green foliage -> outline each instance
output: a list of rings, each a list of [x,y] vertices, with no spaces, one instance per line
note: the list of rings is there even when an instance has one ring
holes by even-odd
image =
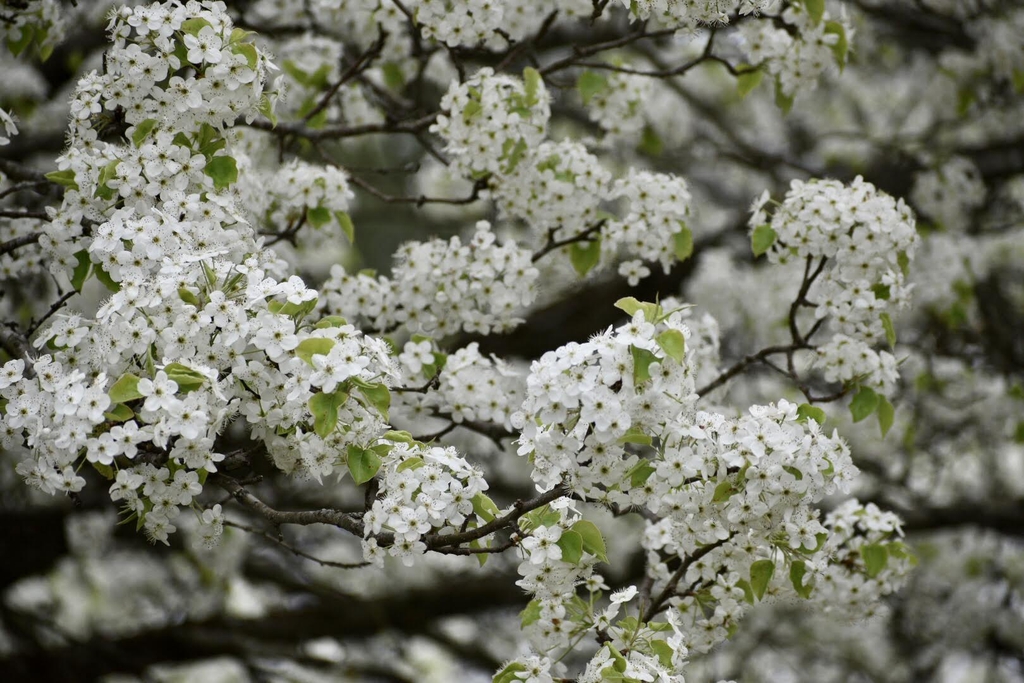
[[[584,104],[587,105],[593,97],[604,90],[608,87],[608,80],[606,76],[599,72],[591,70],[583,70],[577,80],[577,89]]]
[[[593,268],[597,266],[600,260],[601,250],[601,241],[599,237],[582,242],[575,242],[570,245],[570,260],[574,268],[581,278],[586,276]]]
[[[144,397],[138,390],[138,386],[140,379],[137,375],[130,373],[126,373],[119,378],[111,387],[107,392],[112,404],[124,403]]]
[[[354,482],[359,486],[371,480],[379,470],[382,463],[381,459],[375,451],[371,449],[364,449],[354,445],[350,445],[347,450],[347,465]]]
[[[750,568],[750,582],[751,590],[758,600],[762,599],[774,574],[775,568],[775,563],[770,560],[760,560],[753,562]]]
[[[751,245],[754,256],[758,257],[767,252],[777,239],[777,235],[773,228],[767,224],[762,224],[754,229],[751,236]]]
[[[850,410],[854,422],[859,422],[874,413],[879,404],[879,396],[870,387],[861,387],[850,403]]]

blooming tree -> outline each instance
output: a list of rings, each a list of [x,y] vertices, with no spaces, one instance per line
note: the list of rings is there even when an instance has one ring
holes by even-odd
[[[9,52],[0,102],[0,479],[13,514],[41,515],[67,530],[67,546],[11,568],[0,612],[0,645],[15,676],[92,677],[122,671],[160,675],[158,662],[230,656],[185,670],[190,681],[253,677],[519,682],[739,680],[953,679],[974,666],[1019,681],[1023,653],[1024,422],[1020,421],[1024,162],[1006,141],[1021,139],[1024,10],[1010,3],[879,0],[469,0],[276,0],[65,6],[54,0],[3,0],[0,21]],[[952,606],[974,610],[969,638],[930,616]]]

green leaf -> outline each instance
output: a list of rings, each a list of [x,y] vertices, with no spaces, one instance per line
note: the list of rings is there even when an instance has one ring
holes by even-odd
[[[306,216],[307,220],[313,227],[318,228],[330,223],[332,217],[329,209],[320,206],[313,208],[308,208],[306,211]]]
[[[656,342],[666,355],[680,363],[684,362],[685,358],[686,344],[684,335],[681,331],[674,329],[669,329],[655,336]]]
[[[725,501],[737,492],[735,484],[730,480],[727,479],[720,482],[715,488],[712,501],[715,502],[723,502]]]
[[[206,380],[206,376],[184,365],[175,362],[165,365],[164,370],[168,377],[177,383],[179,391],[186,394],[202,386]]]
[[[674,650],[665,640],[652,640],[650,644],[651,649],[657,657],[660,664],[667,669],[673,669],[673,664]]]
[[[186,287],[179,287],[178,292],[179,298],[185,303],[189,304],[196,307],[200,307],[200,302],[196,294]]]
[[[577,87],[584,105],[587,105],[594,96],[608,87],[608,80],[606,76],[601,73],[590,70],[584,70],[577,79]]]
[[[661,308],[658,304],[646,302],[641,302],[633,297],[628,297],[617,300],[615,307],[626,312],[630,317],[635,316],[637,311],[643,311],[645,321],[653,324],[659,321],[662,316]]]
[[[35,28],[30,24],[25,24],[21,26],[19,39],[15,40],[8,38],[7,43],[9,49],[13,56],[17,57],[31,44],[35,34]]]
[[[524,86],[527,106],[532,106],[538,103],[540,90],[543,82],[540,73],[535,69],[531,67],[526,67],[523,72]]]
[[[764,71],[759,68],[743,71],[737,74],[737,90],[741,98],[744,98],[758,86],[762,82],[764,75]]]
[[[503,149],[503,153],[502,158],[506,163],[504,170],[504,174],[510,174],[515,171],[518,165],[525,156],[527,150],[527,146],[524,139],[520,138],[513,144],[512,140],[507,140]]]
[[[634,382],[637,386],[651,379],[650,365],[661,361],[653,352],[634,345],[629,345],[634,363],[633,376]]]
[[[629,472],[631,488],[638,488],[643,487],[651,475],[655,473],[655,469],[648,460],[642,459]]]
[[[134,411],[126,405],[122,403],[112,405],[112,408],[104,414],[108,421],[115,422],[124,422],[130,419],[135,415]]]
[[[896,342],[896,334],[892,320],[888,313],[881,313],[881,319],[886,336],[886,338],[890,348],[894,347]]]
[[[788,473],[792,475],[795,479],[799,481],[803,479],[803,472],[799,469],[790,465],[782,465],[783,470]]]
[[[823,424],[826,419],[826,413],[822,408],[805,403],[800,405],[797,410],[798,421],[805,422],[809,419],[813,419],[819,424]]]
[[[76,292],[81,292],[84,283],[87,279],[91,269],[91,261],[88,252],[84,249],[75,253],[77,264],[74,269],[71,278],[71,283]]]
[[[814,24],[820,23],[824,16],[825,4],[825,0],[803,0],[804,4],[809,16]]]
[[[775,568],[775,564],[770,560],[758,560],[751,565],[750,572],[751,581],[750,582],[752,591],[759,601],[762,599],[773,576]]]
[[[794,103],[794,95],[789,95],[785,94],[782,88],[780,80],[777,77],[775,85],[775,99],[776,105],[780,108],[784,115],[790,112]]]
[[[334,214],[337,221],[350,244],[354,244],[355,240],[355,227],[351,218],[347,212],[337,211]]]
[[[101,171],[95,192],[95,196],[108,201],[114,198],[116,191],[108,186],[108,182],[116,177],[116,170],[121,160],[113,160],[106,165]]]
[[[640,429],[637,427],[633,426],[621,437],[616,442],[621,445],[628,444],[636,444],[648,446],[652,445],[653,441],[652,437],[646,434]]]
[[[361,485],[371,480],[380,469],[382,462],[380,458],[373,450],[367,449],[363,449],[354,445],[349,445],[347,452],[347,460],[348,468],[352,476],[353,480],[357,485]]]
[[[374,384],[368,384],[362,383],[357,385],[362,395],[377,411],[385,420],[389,419],[388,414],[390,403],[390,393],[386,386],[380,383]]]
[[[278,121],[278,119],[274,111],[274,103],[267,95],[263,95],[260,100],[258,111],[271,122],[272,127],[276,128]]]
[[[582,539],[583,549],[600,560],[607,563],[606,546],[600,529],[592,522],[581,519],[572,525],[571,530],[579,534]]]
[[[476,514],[484,523],[488,523],[494,520],[500,513],[500,511],[492,499],[483,493],[478,493],[472,499],[473,509]]]
[[[335,340],[326,338],[316,337],[310,337],[299,343],[295,350],[297,356],[311,366],[313,366],[312,356],[317,355],[328,355],[331,350],[336,344]]]
[[[571,530],[564,531],[556,544],[562,549],[562,561],[572,564],[578,564],[582,558],[583,552],[583,541],[582,537],[578,532]]]
[[[894,423],[894,407],[887,398],[883,396],[879,396],[877,411],[877,415],[882,438],[884,439]]]
[[[637,150],[650,157],[658,157],[663,153],[664,147],[664,143],[654,128],[647,124],[643,129],[641,139]]]
[[[527,667],[523,664],[519,662],[512,662],[492,677],[492,683],[521,683],[522,679],[516,675],[527,671]],[[538,608],[538,619],[539,617],[539,606]]]
[[[56,171],[45,174],[45,177],[53,182],[65,187],[76,190],[80,189],[75,179],[75,172],[69,169],[68,170]]]
[[[744,597],[745,601],[752,605],[755,603],[755,598],[749,582],[744,579],[741,579],[735,584],[744,591]]]
[[[824,32],[826,35],[831,34],[837,35],[838,39],[834,44],[830,46],[837,63],[842,71],[846,67],[849,45],[848,40],[844,26],[840,23],[832,20],[825,22]]]
[[[338,391],[330,393],[320,392],[310,398],[308,404],[309,409],[314,418],[314,432],[322,438],[326,438],[335,429],[338,419],[338,409],[349,398],[345,392]]]
[[[384,434],[381,438],[396,443],[413,444],[417,442],[408,431],[400,430],[390,430]]]
[[[194,17],[183,21],[180,27],[182,31],[196,37],[197,37],[202,28],[207,27],[212,27],[211,23],[205,19],[200,17]]]
[[[767,252],[777,239],[777,235],[773,228],[768,224],[762,224],[754,229],[751,236],[751,244],[754,256],[757,257]]]
[[[111,387],[108,391],[108,396],[113,404],[125,403],[129,401],[137,399],[143,396],[138,390],[138,384],[141,378],[131,373],[126,373],[119,378]]]
[[[903,275],[905,276],[909,275],[910,267],[910,259],[908,254],[904,251],[900,251],[897,255],[897,262],[900,269]]]
[[[812,587],[803,584],[803,579],[806,573],[806,563],[801,560],[796,560],[791,563],[789,575],[791,582],[797,594],[806,599],[810,598]]]
[[[116,292],[120,291],[120,284],[112,279],[105,269],[99,264],[94,264],[93,269],[93,273],[100,282],[109,290],[116,293]]]
[[[234,158],[229,156],[218,156],[211,159],[204,168],[204,172],[213,179],[215,188],[218,189],[224,189],[228,187],[237,180],[238,174],[236,162]]]
[[[852,400],[850,404],[850,410],[854,422],[859,422],[872,414],[877,409],[879,402],[879,396],[871,389],[867,387],[862,387]]]
[[[862,545],[859,550],[862,559],[863,559],[867,575],[872,578],[876,577],[887,566],[889,553],[885,545],[875,543]]]
[[[580,277],[583,277],[599,263],[601,252],[601,240],[598,238],[583,242],[577,242],[570,245],[570,260],[574,268]]]
[[[539,599],[535,599],[530,601],[520,614],[521,626],[525,627],[539,620],[541,615],[541,604]]]
[[[131,137],[136,148],[139,148],[157,125],[157,121],[154,119],[145,119],[145,120],[136,125]]]
[[[692,232],[684,222],[680,221],[681,228],[680,232],[674,234],[673,238],[674,242],[674,254],[677,260],[684,261],[688,259],[693,253],[694,245]]]
[[[93,468],[99,473],[107,480],[112,480],[115,478],[115,474],[114,470],[110,466],[106,465],[96,462],[91,462]]]
[[[240,54],[245,57],[249,68],[256,71],[258,60],[258,53],[256,47],[251,43],[236,42],[235,44],[231,46],[231,51],[236,54]]]

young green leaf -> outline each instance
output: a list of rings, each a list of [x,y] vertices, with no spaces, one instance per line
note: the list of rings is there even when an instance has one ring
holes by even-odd
[[[758,257],[767,252],[777,238],[777,234],[771,226],[767,224],[762,224],[754,229],[751,236],[751,245],[755,257]]]
[[[850,409],[852,416],[854,422],[858,422],[866,418],[875,412],[879,404],[879,396],[871,389],[867,387],[862,387],[852,400],[850,404]]]
[[[750,572],[750,583],[752,591],[759,601],[762,599],[773,576],[775,568],[775,564],[770,560],[758,560],[751,565]]]
[[[584,105],[587,105],[594,96],[604,90],[608,87],[608,80],[604,75],[596,71],[590,70],[584,70],[577,79],[577,87]]]
[[[219,190],[227,188],[237,180],[238,173],[236,161],[233,157],[227,156],[218,156],[212,158],[205,166],[204,171],[209,177],[213,179],[215,188]]]
[[[336,343],[333,339],[315,337],[311,337],[300,342],[296,348],[296,355],[301,359],[311,366],[313,366],[312,356],[317,355],[327,356]]]
[[[745,97],[757,87],[763,79],[764,75],[764,71],[759,68],[739,72],[737,76],[737,90],[741,98]]]
[[[572,564],[578,564],[582,558],[583,552],[583,540],[581,535],[575,531],[570,530],[562,533],[557,543],[562,552],[562,561]]]
[[[680,363],[684,363],[686,346],[685,337],[681,331],[674,329],[669,329],[657,335],[654,339],[658,345],[665,353],[669,357]]]
[[[801,560],[794,560],[790,567],[790,579],[796,593],[801,597],[807,599],[810,597],[812,588],[803,583],[803,579],[806,573],[806,563]]]
[[[677,260],[684,261],[688,259],[693,253],[694,245],[692,232],[686,224],[680,221],[681,230],[673,236],[674,244],[674,254]]]
[[[819,424],[823,424],[826,419],[826,413],[822,408],[804,403],[797,408],[798,421],[805,422],[809,419],[813,419]]]
[[[882,437],[884,439],[894,423],[894,407],[885,396],[880,396],[877,408],[877,416]]]
[[[347,450],[347,465],[354,482],[359,486],[371,480],[379,470],[382,462],[377,453],[370,449],[363,449],[354,445],[350,445]]]
[[[587,520],[580,520],[572,525],[571,530],[580,535],[583,549],[604,562],[608,562],[605,543],[601,531],[594,523]]]
[[[138,388],[140,377],[131,373],[126,373],[119,378],[111,387],[108,391],[108,396],[113,404],[125,403],[143,397]]]
[[[872,578],[876,577],[887,566],[889,553],[885,545],[875,543],[862,545],[859,551],[864,562],[867,575]]]
[[[656,355],[650,351],[634,345],[629,345],[634,363],[633,375],[634,383],[638,385],[643,383],[651,379],[650,368],[652,364],[659,363],[660,359]]]
[[[574,268],[580,277],[586,276],[593,268],[597,266],[600,260],[601,250],[601,242],[599,237],[583,242],[577,242],[570,245],[570,260]]]

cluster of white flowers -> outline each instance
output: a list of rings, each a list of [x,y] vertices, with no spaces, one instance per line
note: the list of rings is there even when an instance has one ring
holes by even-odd
[[[911,289],[905,279],[917,242],[914,217],[905,203],[881,192],[858,176],[849,186],[833,180],[793,181],[783,202],[776,207],[770,219],[766,217],[767,191],[756,201],[750,223],[756,242],[761,235],[772,241],[767,255],[771,262],[805,268],[808,274],[819,273],[805,294],[819,321],[827,321],[842,338],[837,338],[817,357],[817,365],[839,381],[848,382],[865,373],[877,379],[879,387],[892,388],[894,360],[888,352],[875,353],[870,347],[888,338],[893,341],[893,313],[909,304]]]
[[[855,593],[865,584],[852,576],[865,572],[875,580],[874,563],[832,572],[827,566],[861,547],[848,534],[832,539],[812,504],[838,491],[846,492],[857,472],[845,443],[834,433],[831,437],[790,402],[751,407],[748,415],[736,418],[694,409],[691,334],[680,312],[665,313],[659,306],[627,300],[619,304],[633,315],[633,321],[583,344],[570,344],[545,355],[531,367],[523,410],[513,421],[523,427],[519,453],[530,456],[540,489],[563,484],[579,495],[622,507],[643,506],[652,516],[643,538],[654,587],[678,584],[683,597],[671,599],[672,651],[681,655],[673,665],[637,659],[635,666],[664,666],[676,674],[687,652],[705,652],[724,639],[753,603],[768,597],[809,596],[821,580]],[[530,554],[522,585],[539,596],[542,616],[566,598],[570,570],[562,554],[574,544],[559,541],[572,522],[538,525],[523,546]],[[543,628],[546,637],[537,647],[542,654],[581,628],[599,627],[624,643],[637,641],[635,620],[612,628],[592,616],[567,620],[561,629]],[[888,591],[909,567],[896,562],[862,604]],[[689,557],[680,577],[671,561]],[[587,572],[588,562],[576,557],[576,566]],[[855,605],[854,596],[839,601]]]
[[[582,275],[603,261],[606,265],[619,257],[659,261],[667,271],[675,260],[688,258],[692,249],[692,235],[684,221],[690,210],[690,195],[685,179],[631,168],[625,176],[613,182],[611,173],[579,141],[541,142],[548,114],[546,89],[538,74],[527,69],[522,83],[483,69],[465,84],[454,84],[442,102],[447,112],[433,128],[447,142],[446,151],[453,156],[453,170],[471,177],[489,176],[491,194],[505,218],[525,223],[538,247],[560,242],[587,252],[573,263]],[[621,271],[634,284],[651,272],[641,263],[626,263]],[[625,199],[626,215],[619,221],[604,208],[618,199]]]
[[[472,46],[486,43],[494,38],[496,29],[502,26],[503,14],[503,3],[496,0],[417,0],[411,4],[416,21],[421,27],[423,38],[435,39],[450,46]]]
[[[887,351],[877,351],[862,341],[837,333],[826,343],[816,348],[815,366],[822,369],[825,380],[831,382],[848,382],[854,379],[885,396],[893,396],[899,377],[898,365],[895,356]]]
[[[385,494],[377,498],[363,520],[367,537],[386,531],[394,532],[395,542],[386,550],[391,556],[400,557],[407,566],[413,565],[415,555],[426,553],[426,546],[420,539],[428,533],[443,534],[459,532],[473,515],[475,498],[488,488],[482,471],[472,466],[452,448],[429,447],[414,443],[395,445],[384,458],[378,474],[381,487]],[[382,561],[385,550],[378,545],[375,538],[368,538],[363,543],[365,559],[376,562]]]
[[[380,109],[368,99],[365,86],[353,77],[338,87],[345,46],[336,39],[323,35],[307,33],[299,36],[289,36],[273,42],[275,58],[282,68],[282,89],[287,95],[280,99],[275,111],[279,117],[308,118],[308,126],[317,127],[327,121],[344,122],[350,125],[362,125],[381,121],[383,117]],[[379,67],[372,67],[365,72],[375,82],[386,82]],[[334,92],[322,108],[321,103],[333,87]],[[289,16],[284,12],[274,18]]]
[[[494,357],[485,357],[480,353],[478,344],[474,342],[448,355],[440,353],[430,339],[416,335],[407,343],[398,358],[409,386],[421,386],[436,376],[438,380],[437,390],[429,392],[405,392],[401,394],[393,412],[396,422],[403,417],[421,422],[423,418],[444,414],[457,424],[465,421],[486,423],[511,428],[511,415],[520,407],[523,396],[523,379],[521,374],[502,360]]]
[[[856,618],[877,617],[889,608],[881,598],[892,593],[900,587],[916,561],[912,552],[901,540],[903,534],[899,519],[895,514],[880,510],[874,503],[862,504],[855,500],[848,500],[827,515],[824,522],[829,534],[822,553],[832,560],[827,564],[821,563],[813,567],[815,589],[812,598],[821,610]]]
[[[613,73],[605,78],[601,78],[601,84],[584,103],[589,117],[599,125],[605,133],[605,141],[612,144],[619,143],[634,145],[638,143],[645,123],[644,107],[653,90],[651,79],[638,75],[623,73]]]
[[[528,150],[536,148],[543,140],[550,115],[549,95],[537,71],[527,70],[525,81],[504,75],[496,75],[491,68],[483,68],[464,83],[453,83],[441,101],[441,109],[446,113],[439,115],[431,130],[445,140],[453,171],[469,177],[480,177],[491,174],[512,172]]]
[[[611,252],[619,249],[630,255],[649,261],[659,261],[667,273],[677,259],[687,258],[692,247],[692,234],[685,223],[690,211],[691,196],[686,181],[678,176],[657,173],[631,168],[627,176],[616,181],[615,196],[626,199],[628,209],[624,219],[611,222],[604,233],[605,239],[601,249]]]
[[[81,79],[71,104],[70,148],[58,159],[57,181],[69,188],[40,242],[57,270],[71,271],[81,249],[88,248],[89,259],[116,282],[134,281],[144,274],[156,274],[166,257],[205,250],[242,255],[250,233],[226,189],[239,172],[234,158],[229,155],[223,129],[241,115],[251,116],[270,103],[263,84],[271,65],[249,40],[246,32],[233,28],[223,3],[201,4],[193,2],[186,6],[170,3],[122,9],[113,14],[109,28],[115,44],[108,52],[105,73],[92,72]],[[109,142],[103,138],[119,116],[129,125],[122,138]],[[85,229],[87,220],[102,223],[91,239]]]
[[[739,28],[747,61],[754,66],[762,69],[775,79],[777,91],[782,97],[791,99],[798,91],[813,89],[819,76],[832,65],[844,66],[849,42],[852,37],[852,27],[845,21],[833,20],[827,11],[813,16],[805,4],[790,2],[781,16],[783,26],[770,21],[744,22]]]
[[[64,38],[66,28],[60,0],[26,0],[22,2],[5,3],[0,9],[0,37],[14,55],[19,55],[32,45],[36,46],[41,56],[45,59],[51,54],[55,46]]]
[[[765,11],[778,4],[778,0],[723,0],[620,0],[630,12],[633,19],[647,20],[651,18],[665,25],[675,27],[694,26],[700,24],[719,24],[728,23],[730,15],[738,11],[744,14]]]
[[[1024,73],[1024,50],[1021,50],[1019,37],[1024,29],[1024,9],[1017,7],[1009,8],[998,16],[987,15],[968,24],[968,30],[972,37],[978,41],[976,56],[984,68],[991,71],[996,78],[1012,85],[1017,84]]]
[[[514,425],[522,430],[519,453],[530,456],[533,464],[532,477],[545,490],[563,481],[580,494],[627,505],[634,503],[631,496],[633,468],[642,464],[630,445],[631,440],[649,441],[667,421],[692,419],[697,398],[690,365],[685,362],[687,329],[678,310],[665,315],[659,308],[649,305],[634,312],[632,322],[582,343],[571,343],[547,353],[532,364],[521,412],[514,416]]]
[[[568,140],[555,143],[546,141],[532,150],[524,152],[524,157],[511,172],[502,175],[492,183],[492,196],[505,217],[523,221],[539,243],[552,234],[558,239],[567,239],[581,234],[598,220],[600,207],[607,199],[611,190],[611,173],[579,142]]]
[[[351,277],[339,266],[332,268],[331,276],[322,289],[326,310],[356,320],[365,320],[373,329],[386,330],[400,324],[415,332],[445,335],[460,331],[487,333],[512,329],[522,320],[516,316],[521,308],[531,303],[536,295],[534,286],[540,272],[531,264],[531,254],[513,241],[498,244],[488,222],[480,221],[471,240],[464,244],[458,236],[447,240],[435,239],[428,242],[407,242],[396,253],[392,279],[363,274]]]
[[[252,211],[261,216],[264,225],[282,230],[302,224],[308,224],[312,229],[313,245],[340,241],[346,233],[348,238],[352,239],[351,222],[348,213],[354,194],[349,186],[346,173],[338,167],[313,165],[300,160],[292,160],[280,168],[259,175],[251,192],[252,198],[261,209]],[[304,239],[311,234],[307,231],[304,235]]]
[[[2,131],[0,131],[0,145],[6,145],[10,143],[10,138],[18,134],[18,129],[15,121],[11,114],[2,108],[0,108],[0,124],[2,124]]]
[[[953,157],[938,167],[918,174],[915,178],[910,197],[918,211],[939,227],[957,233],[963,233],[970,225],[972,212],[984,203],[986,194],[986,187],[977,168],[970,159],[963,157]]]

